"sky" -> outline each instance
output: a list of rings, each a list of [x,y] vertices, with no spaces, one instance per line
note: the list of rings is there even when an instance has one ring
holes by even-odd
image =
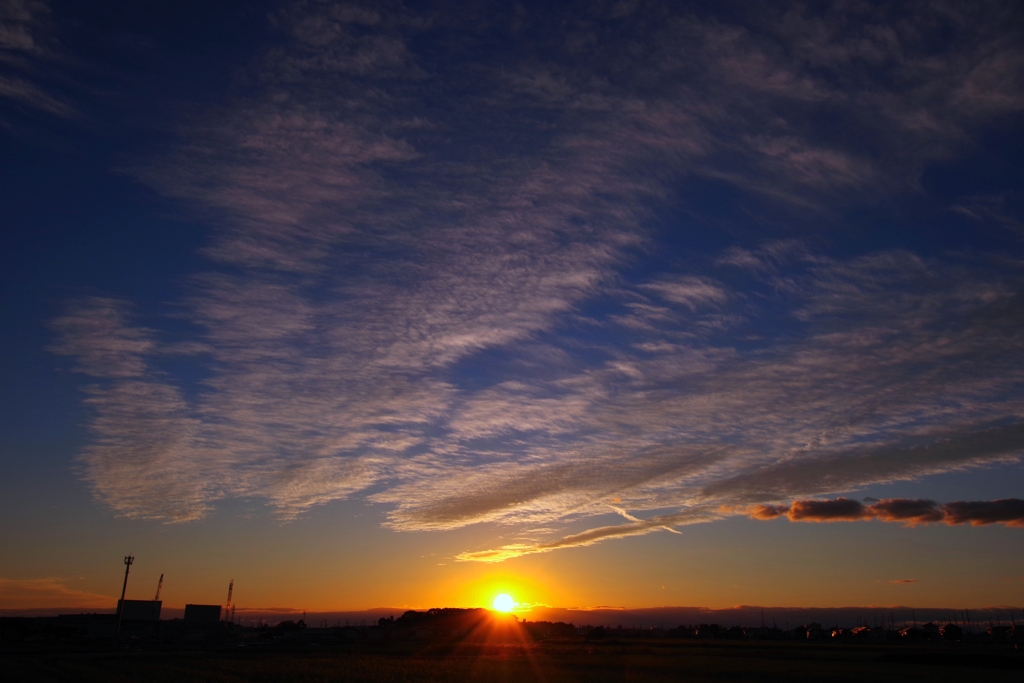
[[[163,604],[222,603],[232,578],[238,607],[337,610],[487,605],[501,591],[528,608],[911,605],[966,608],[1024,604],[1024,14],[1016,2],[650,3],[73,2],[0,0],[0,609],[112,607],[120,592],[125,554],[135,555],[127,597],[149,600],[164,573]]]

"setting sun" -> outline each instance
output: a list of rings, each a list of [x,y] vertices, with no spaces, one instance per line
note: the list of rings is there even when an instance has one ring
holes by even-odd
[[[498,611],[505,612],[509,612],[515,607],[516,603],[510,595],[503,593],[496,596],[493,601],[493,608]]]

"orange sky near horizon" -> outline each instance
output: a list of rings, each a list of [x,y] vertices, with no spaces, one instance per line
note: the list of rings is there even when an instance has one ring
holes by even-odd
[[[739,604],[811,607],[859,605],[900,605],[978,607],[1024,602],[1024,578],[1011,574],[1017,552],[1012,540],[1016,530],[999,527],[928,527],[912,529],[880,523],[816,524],[734,519],[683,528],[683,535],[661,533],[551,553],[526,556],[494,564],[453,561],[479,531],[446,535],[404,534],[362,556],[325,548],[316,525],[288,524],[278,526],[265,541],[268,547],[286,547],[288,552],[252,552],[246,539],[234,535],[234,546],[199,546],[178,527],[164,527],[155,535],[130,530],[137,522],[119,520],[112,523],[121,530],[96,546],[50,547],[41,559],[56,569],[49,577],[32,577],[29,564],[0,581],[0,609],[63,607],[113,608],[121,588],[124,548],[135,555],[126,595],[131,599],[152,599],[160,573],[166,574],[161,597],[166,607],[182,607],[185,603],[224,604],[229,579],[235,579],[235,603],[240,608],[288,608],[315,611],[338,611],[377,608],[490,607],[495,595],[508,592],[520,604],[520,613],[529,605],[585,608],[603,606],[634,608],[669,606],[731,607]],[[948,549],[957,547],[968,554],[955,556]]]

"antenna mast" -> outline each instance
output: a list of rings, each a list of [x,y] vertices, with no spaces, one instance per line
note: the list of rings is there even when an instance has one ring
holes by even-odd
[[[164,574],[162,573],[159,578],[158,585],[154,599],[154,601],[160,601],[160,595],[164,578]]]

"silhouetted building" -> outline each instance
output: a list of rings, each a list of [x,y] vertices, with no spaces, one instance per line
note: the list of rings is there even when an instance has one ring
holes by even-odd
[[[158,621],[160,618],[162,601],[156,600],[118,600],[118,610],[121,614],[122,621]]]
[[[189,624],[216,624],[221,620],[222,608],[220,605],[209,605],[185,604],[184,621]]]

